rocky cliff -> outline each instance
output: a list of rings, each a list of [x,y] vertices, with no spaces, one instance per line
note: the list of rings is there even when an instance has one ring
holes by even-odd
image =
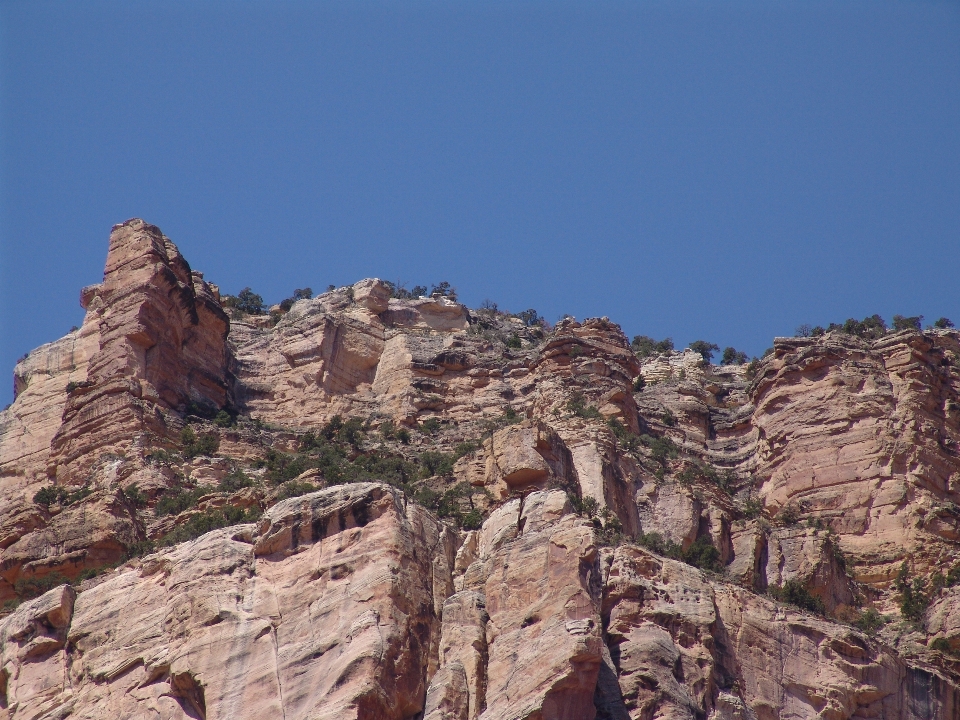
[[[749,365],[713,366],[691,351],[639,358],[618,326],[605,318],[547,326],[490,309],[472,310],[443,295],[401,299],[386,282],[367,280],[257,316],[222,307],[220,295],[155,226],[131,219],[111,233],[104,282],[80,293],[87,315],[80,330],[30,353],[14,370],[16,399],[0,418],[0,718],[388,718],[552,720],[589,718],[952,718],[960,716],[960,345],[955,330],[903,331],[869,341],[835,331],[816,338],[777,338],[772,353]]]

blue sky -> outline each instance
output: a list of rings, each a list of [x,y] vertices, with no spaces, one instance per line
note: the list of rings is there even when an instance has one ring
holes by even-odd
[[[0,374],[0,404],[12,400],[11,370],[18,356],[80,324],[79,288],[101,279],[110,225],[136,215],[162,227],[194,266],[229,293],[248,285],[274,303],[304,285],[316,290],[373,276],[423,285],[448,279],[470,306],[488,298],[515,312],[532,306],[548,318],[608,315],[630,335],[672,336],[679,346],[700,338],[757,354],[803,322],[818,324],[876,313],[960,317],[960,4],[953,2],[410,2],[1,2],[0,6]]]

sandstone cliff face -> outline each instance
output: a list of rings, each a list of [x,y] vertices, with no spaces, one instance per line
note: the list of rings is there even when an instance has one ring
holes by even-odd
[[[631,545],[599,551],[590,524],[571,512],[565,492],[541,492],[507,503],[485,523],[477,550],[454,593],[456,534],[387,485],[359,484],[325,490],[275,505],[259,524],[227,528],[129,565],[78,594],[66,585],[24,604],[1,622],[0,710],[6,717],[329,718],[438,718],[851,717],[948,718],[958,712],[958,690],[933,672],[908,665],[892,651],[851,629],[782,608],[733,585],[708,579],[699,571]]]
[[[297,302],[274,317],[224,313],[217,288],[195,273],[159,229],[134,219],[113,229],[103,284],[83,289],[84,327],[31,353],[15,370],[16,402],[0,414],[0,604],[0,717],[445,718],[956,718],[960,677],[959,570],[943,578],[960,559],[960,334],[953,331],[903,332],[869,342],[834,332],[819,338],[777,338],[773,353],[752,366],[713,366],[691,351],[638,360],[619,327],[605,318],[562,322],[550,330],[492,310],[472,311],[446,297],[398,299],[377,279]]]
[[[85,289],[83,301],[88,313],[83,326],[97,324],[100,348],[89,360],[86,382],[69,392],[61,424],[51,442],[49,474],[56,476],[62,484],[80,484],[102,451],[128,452],[134,439],[149,432],[161,438],[170,433],[170,410],[183,409],[191,401],[223,406],[228,400],[225,341],[229,322],[219,303],[216,289],[207,284],[200,273],[193,273],[173,243],[156,228],[136,219],[113,228],[103,284]]]

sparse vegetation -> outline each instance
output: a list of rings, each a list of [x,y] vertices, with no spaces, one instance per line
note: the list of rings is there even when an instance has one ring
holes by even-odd
[[[659,555],[684,562],[698,568],[715,572],[721,572],[723,568],[719,552],[707,536],[700,537],[685,550],[678,544],[664,538],[658,533],[641,534],[638,538],[638,543],[643,547]]]
[[[822,599],[811,594],[802,582],[796,579],[789,579],[781,587],[772,586],[767,590],[771,596],[780,601],[819,615],[825,615],[825,609]]]
[[[154,511],[156,516],[176,515],[196,506],[201,498],[214,492],[214,488],[202,485],[191,489],[175,488],[165,491],[156,504]]]
[[[719,351],[719,346],[713,343],[709,343],[702,340],[697,340],[689,344],[688,347],[702,356],[705,363],[711,363],[714,352]]]
[[[294,303],[300,300],[307,299],[311,299],[313,296],[313,292],[311,288],[307,287],[300,289],[296,289],[291,297],[285,299],[279,303],[281,310],[285,312],[289,311]]]
[[[650,449],[652,458],[661,464],[665,466],[669,460],[677,457],[679,453],[679,448],[667,437],[657,437],[644,434],[639,437],[641,443]]]
[[[861,611],[853,622],[854,626],[869,635],[875,635],[885,625],[889,622],[888,617],[881,615],[875,608],[868,608]]]
[[[761,499],[751,492],[742,502],[740,505],[740,509],[744,516],[749,519],[754,519],[761,516],[763,509],[763,503]]]
[[[225,410],[220,410],[214,418],[214,424],[219,427],[226,428],[232,427],[236,425],[236,415],[224,409]]]
[[[224,307],[233,309],[241,313],[252,315],[260,315],[264,314],[264,302],[262,296],[253,292],[250,287],[244,287],[236,296],[226,295],[222,295],[221,302]]]
[[[644,358],[669,352],[674,351],[674,344],[672,338],[668,338],[658,341],[651,337],[643,335],[636,335],[631,342],[631,347],[634,353],[640,358]]]
[[[33,497],[33,503],[47,507],[55,504],[65,507],[81,501],[92,493],[91,487],[87,484],[71,491],[63,486],[52,485],[41,488]]]
[[[307,482],[294,481],[290,481],[281,485],[276,496],[277,501],[297,497],[317,491],[319,488],[311,483]]]
[[[236,492],[240,490],[254,485],[254,481],[239,469],[234,469],[222,478],[217,486],[217,490],[221,492]]]
[[[955,327],[953,322],[949,319],[945,317],[941,317],[934,322],[933,327],[940,329],[947,329]]]
[[[694,462],[688,464],[675,478],[680,482],[686,484],[697,482],[709,483],[716,486],[725,492],[729,493],[733,491],[736,481],[736,475],[733,471],[727,470],[721,471],[711,465],[700,462]]]
[[[930,602],[930,597],[927,592],[926,583],[922,578],[915,578],[911,580],[909,576],[909,567],[907,561],[903,561],[894,584],[899,593],[899,601],[901,613],[904,618],[915,623],[921,622]]]
[[[842,324],[830,323],[827,329],[828,332],[832,331],[836,331],[870,340],[882,337],[887,333],[887,325],[881,316],[875,314],[860,321],[850,318]]]
[[[260,518],[261,512],[258,508],[254,507],[243,509],[229,506],[194,515],[184,524],[167,534],[157,543],[157,547],[165,547],[195,539],[213,530],[239,524],[254,522]]]
[[[25,600],[37,597],[56,587],[66,584],[70,584],[69,579],[59,572],[55,571],[40,577],[22,578],[18,579],[14,585],[14,591],[21,600]]]
[[[922,326],[923,316],[911,316],[893,315],[893,327],[894,331],[913,330],[920,330]]]
[[[537,311],[531,308],[516,314],[515,317],[516,317],[523,321],[524,325],[528,327],[540,327],[544,326],[546,322],[543,317],[538,314]]]
[[[426,486],[419,487],[413,494],[415,501],[436,513],[438,517],[450,520],[463,529],[469,530],[478,529],[483,521],[483,515],[476,506],[473,498],[478,495],[483,496],[487,495],[486,491],[480,488],[476,488],[466,483],[460,483],[442,492],[438,492]],[[466,500],[467,508],[463,507]]]
[[[426,435],[435,435],[440,429],[440,420],[434,417],[430,417],[423,421],[418,428],[420,432]]]
[[[566,404],[567,410],[572,414],[579,417],[587,419],[594,419],[602,417],[599,411],[594,405],[588,405],[583,393],[579,391],[575,391],[571,395]]]
[[[726,347],[723,352],[721,361],[721,365],[739,365],[747,362],[748,357],[746,353],[739,351],[732,347]]]
[[[186,459],[191,459],[200,456],[211,456],[215,454],[219,448],[219,436],[214,433],[196,435],[192,427],[188,425],[181,432],[182,455]]]
[[[634,392],[639,392],[644,389],[646,383],[644,377],[641,375],[639,375],[634,379],[632,387]]]
[[[144,508],[147,504],[147,498],[139,488],[137,483],[133,483],[126,488],[121,490],[122,495],[126,500],[135,510]]]
[[[787,504],[781,508],[776,517],[777,522],[782,526],[787,527],[796,525],[800,519],[801,511],[799,507],[793,504]]]

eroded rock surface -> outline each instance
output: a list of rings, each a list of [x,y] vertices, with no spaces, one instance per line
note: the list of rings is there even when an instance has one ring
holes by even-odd
[[[158,228],[135,219],[113,228],[103,282],[83,289],[84,326],[26,356],[14,370],[16,400],[0,417],[0,717],[337,718],[568,720],[583,718],[954,718],[960,677],[960,510],[960,334],[952,330],[904,331],[868,341],[833,331],[819,338],[776,338],[772,353],[756,363],[716,367],[691,350],[638,359],[620,327],[606,318],[561,321],[554,327],[488,308],[472,311],[444,294],[395,297],[390,285],[374,278],[252,315],[222,306],[219,290],[196,273]],[[234,524],[150,554],[150,543],[174,543],[230,522]]]

